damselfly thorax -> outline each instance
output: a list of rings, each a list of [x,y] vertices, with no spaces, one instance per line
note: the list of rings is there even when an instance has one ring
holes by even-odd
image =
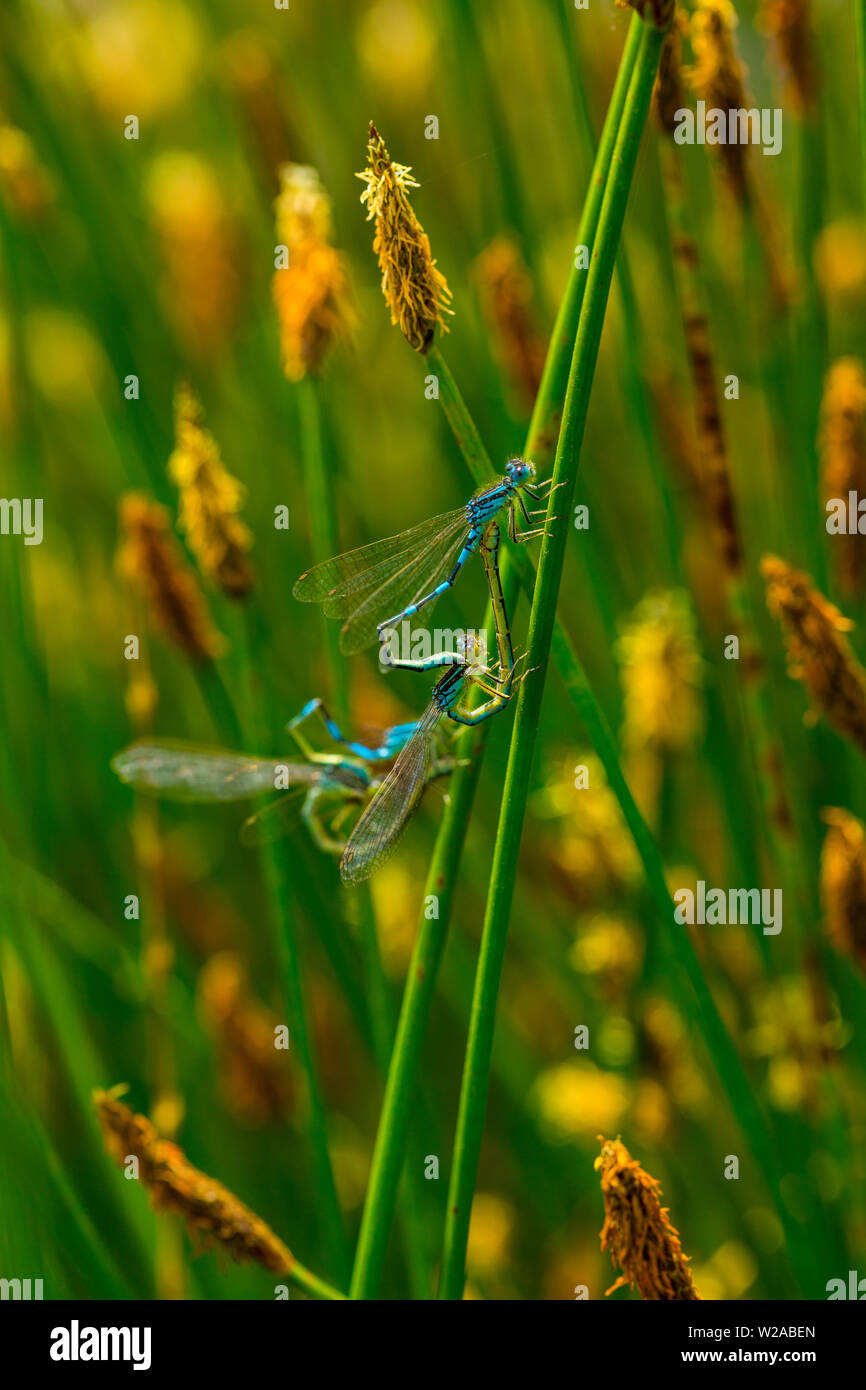
[[[479,551],[485,531],[503,511],[508,511],[508,534],[514,542],[523,542],[543,533],[543,526],[520,531],[517,524],[517,509],[530,524],[523,493],[540,501],[549,485],[534,486],[535,469],[533,463],[517,458],[509,460],[503,476],[482,488],[461,507],[424,522],[404,532],[323,562],[300,577],[292,592],[301,601],[322,602],[326,616],[342,619],[340,646],[345,655],[361,651],[389,629],[432,604],[453,585],[469,558]]]

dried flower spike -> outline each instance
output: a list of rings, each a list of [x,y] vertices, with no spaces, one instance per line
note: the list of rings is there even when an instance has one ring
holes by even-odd
[[[744,84],[744,68],[737,51],[734,32],[738,22],[736,12],[729,0],[699,0],[691,20],[691,43],[696,62],[687,75],[698,97],[706,101],[707,108],[717,108],[727,112],[732,109],[749,109],[752,104],[747,97]],[[726,143],[716,146],[732,191],[740,204],[745,202],[749,191],[748,146],[738,143]]]
[[[533,288],[530,273],[515,243],[507,237],[496,237],[474,262],[473,275],[479,287],[483,313],[491,332],[494,347],[508,376],[519,392],[523,403],[531,408],[536,398],[546,358],[546,345],[533,310]]]
[[[609,1248],[613,1265],[623,1271],[606,1295],[625,1285],[636,1288],[643,1299],[652,1301],[699,1300],[677,1232],[670,1222],[668,1209],[660,1206],[660,1183],[643,1170],[619,1139],[610,1141],[598,1136],[603,1149],[593,1165],[600,1172],[605,1211],[605,1218],[600,1237],[602,1251]]]
[[[822,500],[841,502],[847,523],[850,491],[866,496],[866,369],[857,357],[842,357],[832,364],[827,374],[822,402],[820,439]],[[847,526],[834,535],[831,544],[839,584],[845,594],[852,597],[862,594],[866,585],[866,536]]]
[[[825,808],[822,819],[829,825],[822,849],[820,879],[821,896],[827,933],[836,948],[856,961],[862,971],[866,974],[866,826],[856,817],[843,808]]]
[[[130,493],[123,497],[120,508],[120,524],[122,539],[117,558],[119,572],[147,602],[156,626],[187,655],[198,662],[210,660],[222,653],[224,642],[211,625],[204,598],[192,573],[184,564],[178,545],[171,531],[168,512],[164,507],[139,494]]]
[[[199,974],[197,985],[198,1000],[205,1022],[213,1036],[219,1053],[222,1088],[229,1108],[247,1124],[260,1125],[289,1116],[294,1100],[294,1080],[288,1065],[288,1054],[275,1047],[276,1016],[252,994],[247,967],[241,957],[233,951],[223,951],[211,956]]]
[[[398,325],[412,348],[424,354],[431,345],[437,325],[447,332],[443,315],[450,314],[451,291],[432,257],[429,241],[415,215],[407,194],[408,189],[418,187],[409,167],[392,163],[382,137],[371,122],[368,146],[368,168],[358,175],[367,185],[360,199],[368,208],[368,221],[375,219],[376,228],[373,246],[382,272],[382,290],[391,312],[391,324]]]
[[[844,635],[854,624],[812,586],[810,577],[773,555],[766,555],[760,564],[766,581],[768,610],[783,626],[789,658],[789,674],[804,684],[812,699],[814,710],[809,717],[813,723],[819,713],[839,732],[866,751],[866,676]]]
[[[314,168],[287,163],[280,168],[281,191],[275,203],[278,244],[287,248],[288,264],[275,271],[271,287],[279,321],[283,367],[286,377],[293,382],[320,370],[331,345],[349,335],[353,319],[344,259],[331,243],[333,234],[330,201]]]
[[[814,107],[817,83],[817,67],[814,36],[810,24],[810,0],[764,0],[756,19],[756,27],[771,37],[787,79],[786,96],[800,113],[809,112]]]
[[[660,128],[672,136],[677,128],[676,113],[686,107],[686,98],[682,70],[682,40],[688,24],[682,11],[677,11],[675,21],[671,26],[663,44],[653,98],[653,111]]]
[[[180,491],[179,524],[203,573],[228,596],[237,599],[245,598],[253,588],[253,575],[246,554],[252,543],[252,535],[237,514],[246,494],[244,486],[225,470],[216,441],[205,427],[202,408],[188,384],[182,381],[175,394],[175,447],[168,464],[169,475]]]
[[[126,1088],[117,1087],[110,1091],[95,1090],[93,1098],[108,1151],[121,1167],[132,1156],[138,1159],[140,1180],[150,1190],[153,1206],[158,1211],[172,1211],[182,1216],[193,1234],[203,1239],[205,1248],[220,1247],[238,1262],[254,1261],[273,1273],[287,1274],[295,1263],[293,1255],[267,1225],[226,1188],[193,1166],[178,1146],[160,1138],[151,1122],[144,1116],[133,1112],[120,1098]]]

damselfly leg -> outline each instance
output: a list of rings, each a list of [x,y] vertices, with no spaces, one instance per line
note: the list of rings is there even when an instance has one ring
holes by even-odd
[[[390,760],[396,756],[411,736],[415,726],[414,722],[395,725],[381,731],[379,744],[375,747],[346,738],[320,698],[316,697],[308,702],[296,717],[290,721],[287,728],[310,761],[322,761],[327,755],[316,752],[300,732],[300,726],[316,712],[320,715],[330,737],[357,757],[371,763]]]

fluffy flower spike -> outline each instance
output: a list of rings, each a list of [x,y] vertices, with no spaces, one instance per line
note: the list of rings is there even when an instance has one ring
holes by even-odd
[[[398,325],[412,348],[424,354],[431,346],[437,325],[447,332],[444,316],[450,313],[451,292],[432,255],[428,238],[413,211],[407,190],[419,187],[409,168],[392,162],[382,138],[371,122],[368,145],[368,167],[357,176],[367,184],[360,198],[367,208],[368,220],[375,220],[374,248],[382,273],[382,290],[391,312],[391,324]]]

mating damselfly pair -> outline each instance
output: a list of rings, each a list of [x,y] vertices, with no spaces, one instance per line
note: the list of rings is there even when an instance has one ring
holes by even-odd
[[[522,542],[542,533],[543,526],[520,532],[516,523],[516,506],[530,523],[522,492],[538,500],[547,494],[533,485],[534,465],[512,458],[502,479],[480,490],[463,506],[400,534],[323,562],[297,580],[293,594],[304,601],[322,601],[327,616],[342,618],[341,649],[348,654],[362,650],[401,621],[430,606],[451,587],[470,556],[478,551],[484,564],[495,624],[498,660],[492,668],[481,663],[471,642],[456,643],[458,649],[415,660],[390,659],[390,666],[419,671],[442,670],[424,714],[418,720],[386,729],[375,746],[347,739],[316,698],[288,725],[307,760],[290,763],[169,742],[141,741],[115,757],[112,767],[124,781],[170,800],[219,802],[238,800],[288,786],[287,794],[246,821],[241,837],[250,842],[271,837],[286,827],[288,811],[297,808],[320,848],[341,851],[341,876],[347,883],[364,881],[390,855],[429,782],[449,772],[455,763],[442,749],[442,720],[475,726],[506,707],[513,691],[516,666],[499,571],[500,530],[495,518],[507,508],[509,536]],[[300,724],[318,709],[332,738],[346,749],[343,755],[315,753],[298,732]],[[473,709],[461,702],[468,686],[480,688],[489,698]],[[336,836],[359,806],[364,808],[345,844]],[[402,603],[403,607],[387,619],[380,614]],[[377,772],[387,761],[393,764],[383,776]]]

